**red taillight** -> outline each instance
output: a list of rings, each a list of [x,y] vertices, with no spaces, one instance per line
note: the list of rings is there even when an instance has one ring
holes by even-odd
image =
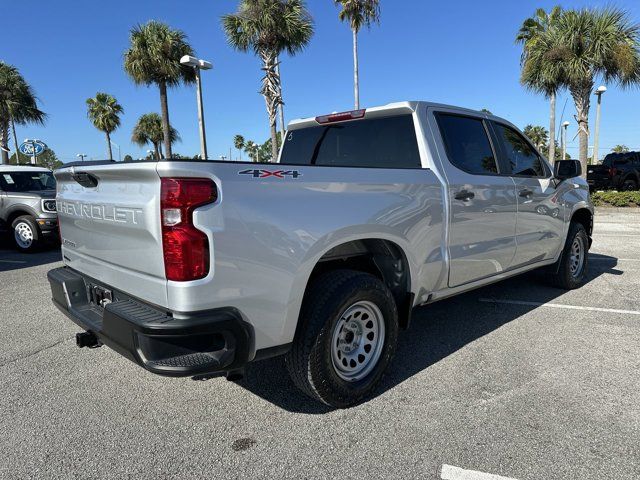
[[[217,197],[217,190],[214,182],[209,179],[197,178],[161,178],[161,215],[163,242],[163,250],[166,276],[168,280],[179,281],[189,281],[206,277],[209,271],[209,242],[205,233],[195,228],[193,224],[193,210],[198,207],[215,201]]]
[[[367,109],[358,110],[338,113],[316,117],[316,122],[320,124],[324,124],[351,120],[360,119],[364,117]]]
[[[610,177],[614,177],[617,173],[617,172],[616,168],[612,168],[614,167],[610,168],[609,169],[608,173]]]

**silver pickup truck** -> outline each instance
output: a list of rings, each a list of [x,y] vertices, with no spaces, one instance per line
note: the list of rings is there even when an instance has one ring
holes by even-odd
[[[172,376],[226,374],[228,379],[240,378],[248,362],[283,354],[294,383],[309,396],[335,407],[346,407],[364,400],[379,382],[394,353],[399,331],[408,328],[413,308],[545,266],[555,285],[568,290],[580,286],[586,275],[594,212],[578,161],[556,162],[555,171],[514,126],[503,119],[471,110],[423,102],[403,102],[380,107],[295,121],[290,124],[277,164],[206,161],[158,161],[71,166],[57,171],[57,207],[61,231],[64,267],[48,272],[54,304],[84,330],[76,339],[79,346],[95,347],[105,344],[153,373]]]

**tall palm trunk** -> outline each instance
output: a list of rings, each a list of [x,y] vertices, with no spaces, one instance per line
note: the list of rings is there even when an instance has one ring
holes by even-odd
[[[110,134],[109,132],[105,132],[108,149],[108,159],[112,161],[113,160],[112,147],[110,139]]]
[[[160,144],[158,143],[154,143],[155,158],[156,160],[160,160],[161,159]]]
[[[8,141],[9,133],[9,129],[8,122],[5,121],[4,120],[0,126],[0,138],[1,164],[9,164]]]
[[[261,50],[259,54],[263,62],[263,69],[265,73],[262,83],[262,88],[260,93],[264,96],[270,125],[270,130],[272,145],[272,162],[276,162],[278,155],[278,146],[276,121],[278,109],[282,102],[280,91],[279,77],[276,72],[277,60],[277,56],[274,51],[266,50]]]
[[[281,141],[284,142],[286,131],[286,127],[284,113],[283,88],[282,90],[282,79],[280,71],[280,61],[277,57],[276,71],[279,81],[279,86],[280,86],[279,90],[281,101],[282,102],[280,106],[279,111],[281,127]]]
[[[572,86],[570,90],[575,102],[576,110],[576,118],[578,123],[579,133],[579,157],[582,167],[582,176],[586,178],[588,155],[589,129],[589,120],[590,98],[594,86],[593,82],[587,82],[582,85]]]
[[[360,107],[359,82],[359,72],[358,49],[358,37],[357,39],[358,31],[355,29],[353,29],[353,45],[354,67],[354,88],[355,104],[355,108],[357,111]]]
[[[15,127],[15,123],[13,120],[11,123],[12,129],[12,133],[14,141],[15,152],[16,160],[16,164],[19,164],[19,148],[16,131]]]
[[[549,150],[548,159],[551,164],[555,164],[555,141],[556,119],[556,92],[552,92],[550,96],[550,116],[549,139]]]
[[[165,82],[159,82],[161,106],[162,121],[166,158],[172,159],[172,154],[170,136],[170,124],[168,106],[167,87]]]

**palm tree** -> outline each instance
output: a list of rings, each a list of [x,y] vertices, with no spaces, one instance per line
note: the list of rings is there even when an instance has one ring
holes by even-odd
[[[538,126],[528,125],[524,128],[523,132],[534,144],[540,151],[546,146],[549,139],[549,132],[542,126]]]
[[[1,164],[9,164],[9,128],[11,127],[14,139],[16,161],[18,161],[18,145],[15,130],[15,124],[25,125],[30,123],[43,124],[46,119],[46,114],[39,109],[37,103],[37,98],[32,88],[21,75],[16,67],[0,61],[0,138]]]
[[[529,75],[535,77],[535,70],[540,69],[542,76],[560,75],[572,95],[576,108],[576,119],[579,125],[579,157],[585,174],[588,160],[589,116],[590,102],[596,80],[602,80],[607,83],[618,82],[623,88],[640,84],[640,26],[631,22],[624,11],[614,8],[588,9],[564,11],[552,28],[542,34],[539,44],[529,52]]]
[[[155,153],[156,160],[162,159],[162,144],[165,138],[162,117],[156,113],[148,113],[141,116],[134,127],[132,134],[132,142],[142,147],[148,144],[153,145]],[[170,125],[169,143],[172,144],[180,140],[179,132]]]
[[[171,29],[168,25],[155,21],[151,21],[144,25],[138,25],[131,30],[130,37],[130,46],[124,56],[124,69],[136,84],[150,85],[154,84],[158,86],[160,94],[161,109],[165,148],[167,159],[172,157],[170,138],[170,126],[167,91],[167,87],[177,86],[182,83],[188,84],[195,82],[195,70],[191,67],[180,65],[181,56],[194,54],[192,47],[188,44],[186,36],[182,31]]]
[[[258,162],[259,158],[260,146],[254,142],[250,140],[245,143],[245,148],[244,146],[245,151],[249,156],[253,162]]]
[[[113,160],[111,141],[110,134],[120,126],[120,115],[124,111],[121,105],[119,105],[114,97],[106,93],[98,92],[95,97],[86,100],[88,110],[87,113],[88,117],[97,129],[105,133],[107,143],[109,160]]]
[[[242,52],[253,51],[262,61],[264,74],[260,93],[264,96],[269,120],[272,143],[272,157],[277,158],[278,152],[276,119],[279,106],[283,103],[279,76],[277,72],[278,55],[285,50],[291,55],[303,50],[313,36],[313,21],[306,8],[304,0],[241,0],[236,13],[222,16],[222,24],[230,46]]]
[[[523,43],[523,52],[521,58],[521,64],[523,68],[522,83],[529,89],[543,94],[549,98],[550,102],[549,148],[548,153],[549,161],[554,162],[555,156],[556,102],[557,92],[563,85],[563,79],[557,70],[551,70],[556,75],[541,76],[537,73],[525,68],[531,51],[536,48],[544,47],[541,37],[548,31],[554,27],[562,13],[562,7],[556,6],[548,13],[543,9],[536,10],[535,15],[524,21],[516,37],[516,43]]]
[[[617,145],[613,147],[611,151],[614,153],[628,153],[630,150],[628,146],[624,145]]]
[[[355,110],[360,109],[359,80],[358,43],[358,33],[363,26],[370,27],[372,23],[379,23],[380,15],[380,9],[379,0],[334,0],[336,4],[340,4],[342,8],[339,14],[340,21],[348,21],[353,35],[354,78]]]
[[[240,161],[242,158],[242,150],[244,149],[245,145],[245,138],[241,135],[235,135],[234,138],[234,145],[235,147],[238,151],[240,155]]]

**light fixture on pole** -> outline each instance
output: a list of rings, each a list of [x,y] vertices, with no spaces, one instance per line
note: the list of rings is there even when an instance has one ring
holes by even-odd
[[[81,159],[82,162],[84,162],[84,159],[89,155],[85,154],[79,154],[81,153],[77,154],[77,157]]]
[[[562,160],[566,160],[567,138],[567,130],[570,123],[569,121],[565,121],[562,125],[563,128],[562,133]]]
[[[120,146],[111,140],[109,140],[110,143],[118,149],[118,153],[119,161],[122,161],[121,152]]]
[[[594,144],[593,159],[592,163],[597,165],[599,157],[599,132],[600,128],[601,108],[601,104],[602,94],[606,92],[607,88],[604,86],[599,86],[594,94],[598,97],[597,102],[597,107],[596,120],[595,131]]]
[[[191,67],[195,69],[196,80],[198,111],[198,120],[200,133],[201,149],[201,159],[205,160],[208,158],[207,151],[205,128],[204,113],[202,95],[201,74],[200,70],[208,70],[213,68],[213,66],[210,62],[188,55],[181,57],[180,64]]]

